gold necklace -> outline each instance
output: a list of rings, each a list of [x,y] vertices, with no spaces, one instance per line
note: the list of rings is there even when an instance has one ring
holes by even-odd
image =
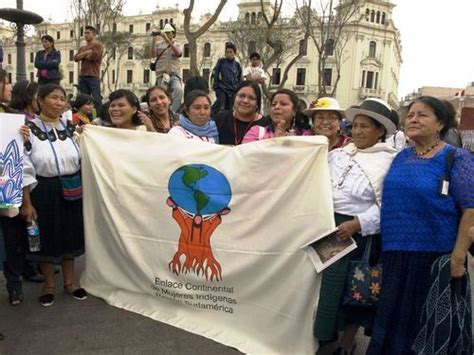
[[[414,147],[414,151],[415,155],[419,156],[423,156],[427,154],[435,148],[440,142],[439,138],[438,140],[437,138],[436,142],[425,150],[421,152],[417,152],[416,147]]]

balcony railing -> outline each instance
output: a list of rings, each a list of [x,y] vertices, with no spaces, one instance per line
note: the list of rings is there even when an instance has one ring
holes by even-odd
[[[383,93],[382,89],[363,88],[360,88],[359,91],[359,97],[362,99],[364,99],[368,97],[381,98],[382,98]]]

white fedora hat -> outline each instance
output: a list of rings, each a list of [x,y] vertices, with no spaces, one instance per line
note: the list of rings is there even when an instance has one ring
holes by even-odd
[[[391,135],[396,131],[396,127],[390,118],[392,114],[392,109],[387,103],[382,100],[375,98],[366,98],[360,105],[346,110],[346,118],[352,123],[354,119],[357,115],[364,115],[369,117],[375,120],[384,126],[387,131],[387,136]]]

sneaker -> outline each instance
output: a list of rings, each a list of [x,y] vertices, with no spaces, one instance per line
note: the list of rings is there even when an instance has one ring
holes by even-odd
[[[83,288],[79,288],[72,292],[73,299],[74,297],[77,300],[86,300],[87,298],[87,293]]]
[[[51,306],[54,302],[55,298],[55,295],[53,294],[44,294],[39,297],[39,301],[42,306],[47,307]]]
[[[65,292],[70,295],[77,300],[86,300],[87,298],[87,293],[83,288],[79,288],[74,284],[67,284],[69,285],[65,285],[64,288]]]
[[[24,299],[23,293],[20,291],[11,291],[13,292],[9,292],[9,301],[11,306],[15,306],[20,305],[23,301],[23,297]]]

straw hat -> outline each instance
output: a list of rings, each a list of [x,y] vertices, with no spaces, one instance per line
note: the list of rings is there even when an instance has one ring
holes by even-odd
[[[333,98],[329,97],[323,97],[313,101],[308,109],[304,111],[304,114],[308,116],[308,117],[312,117],[317,111],[335,111],[339,113],[343,116],[344,116],[345,111],[341,108],[337,100]]]

